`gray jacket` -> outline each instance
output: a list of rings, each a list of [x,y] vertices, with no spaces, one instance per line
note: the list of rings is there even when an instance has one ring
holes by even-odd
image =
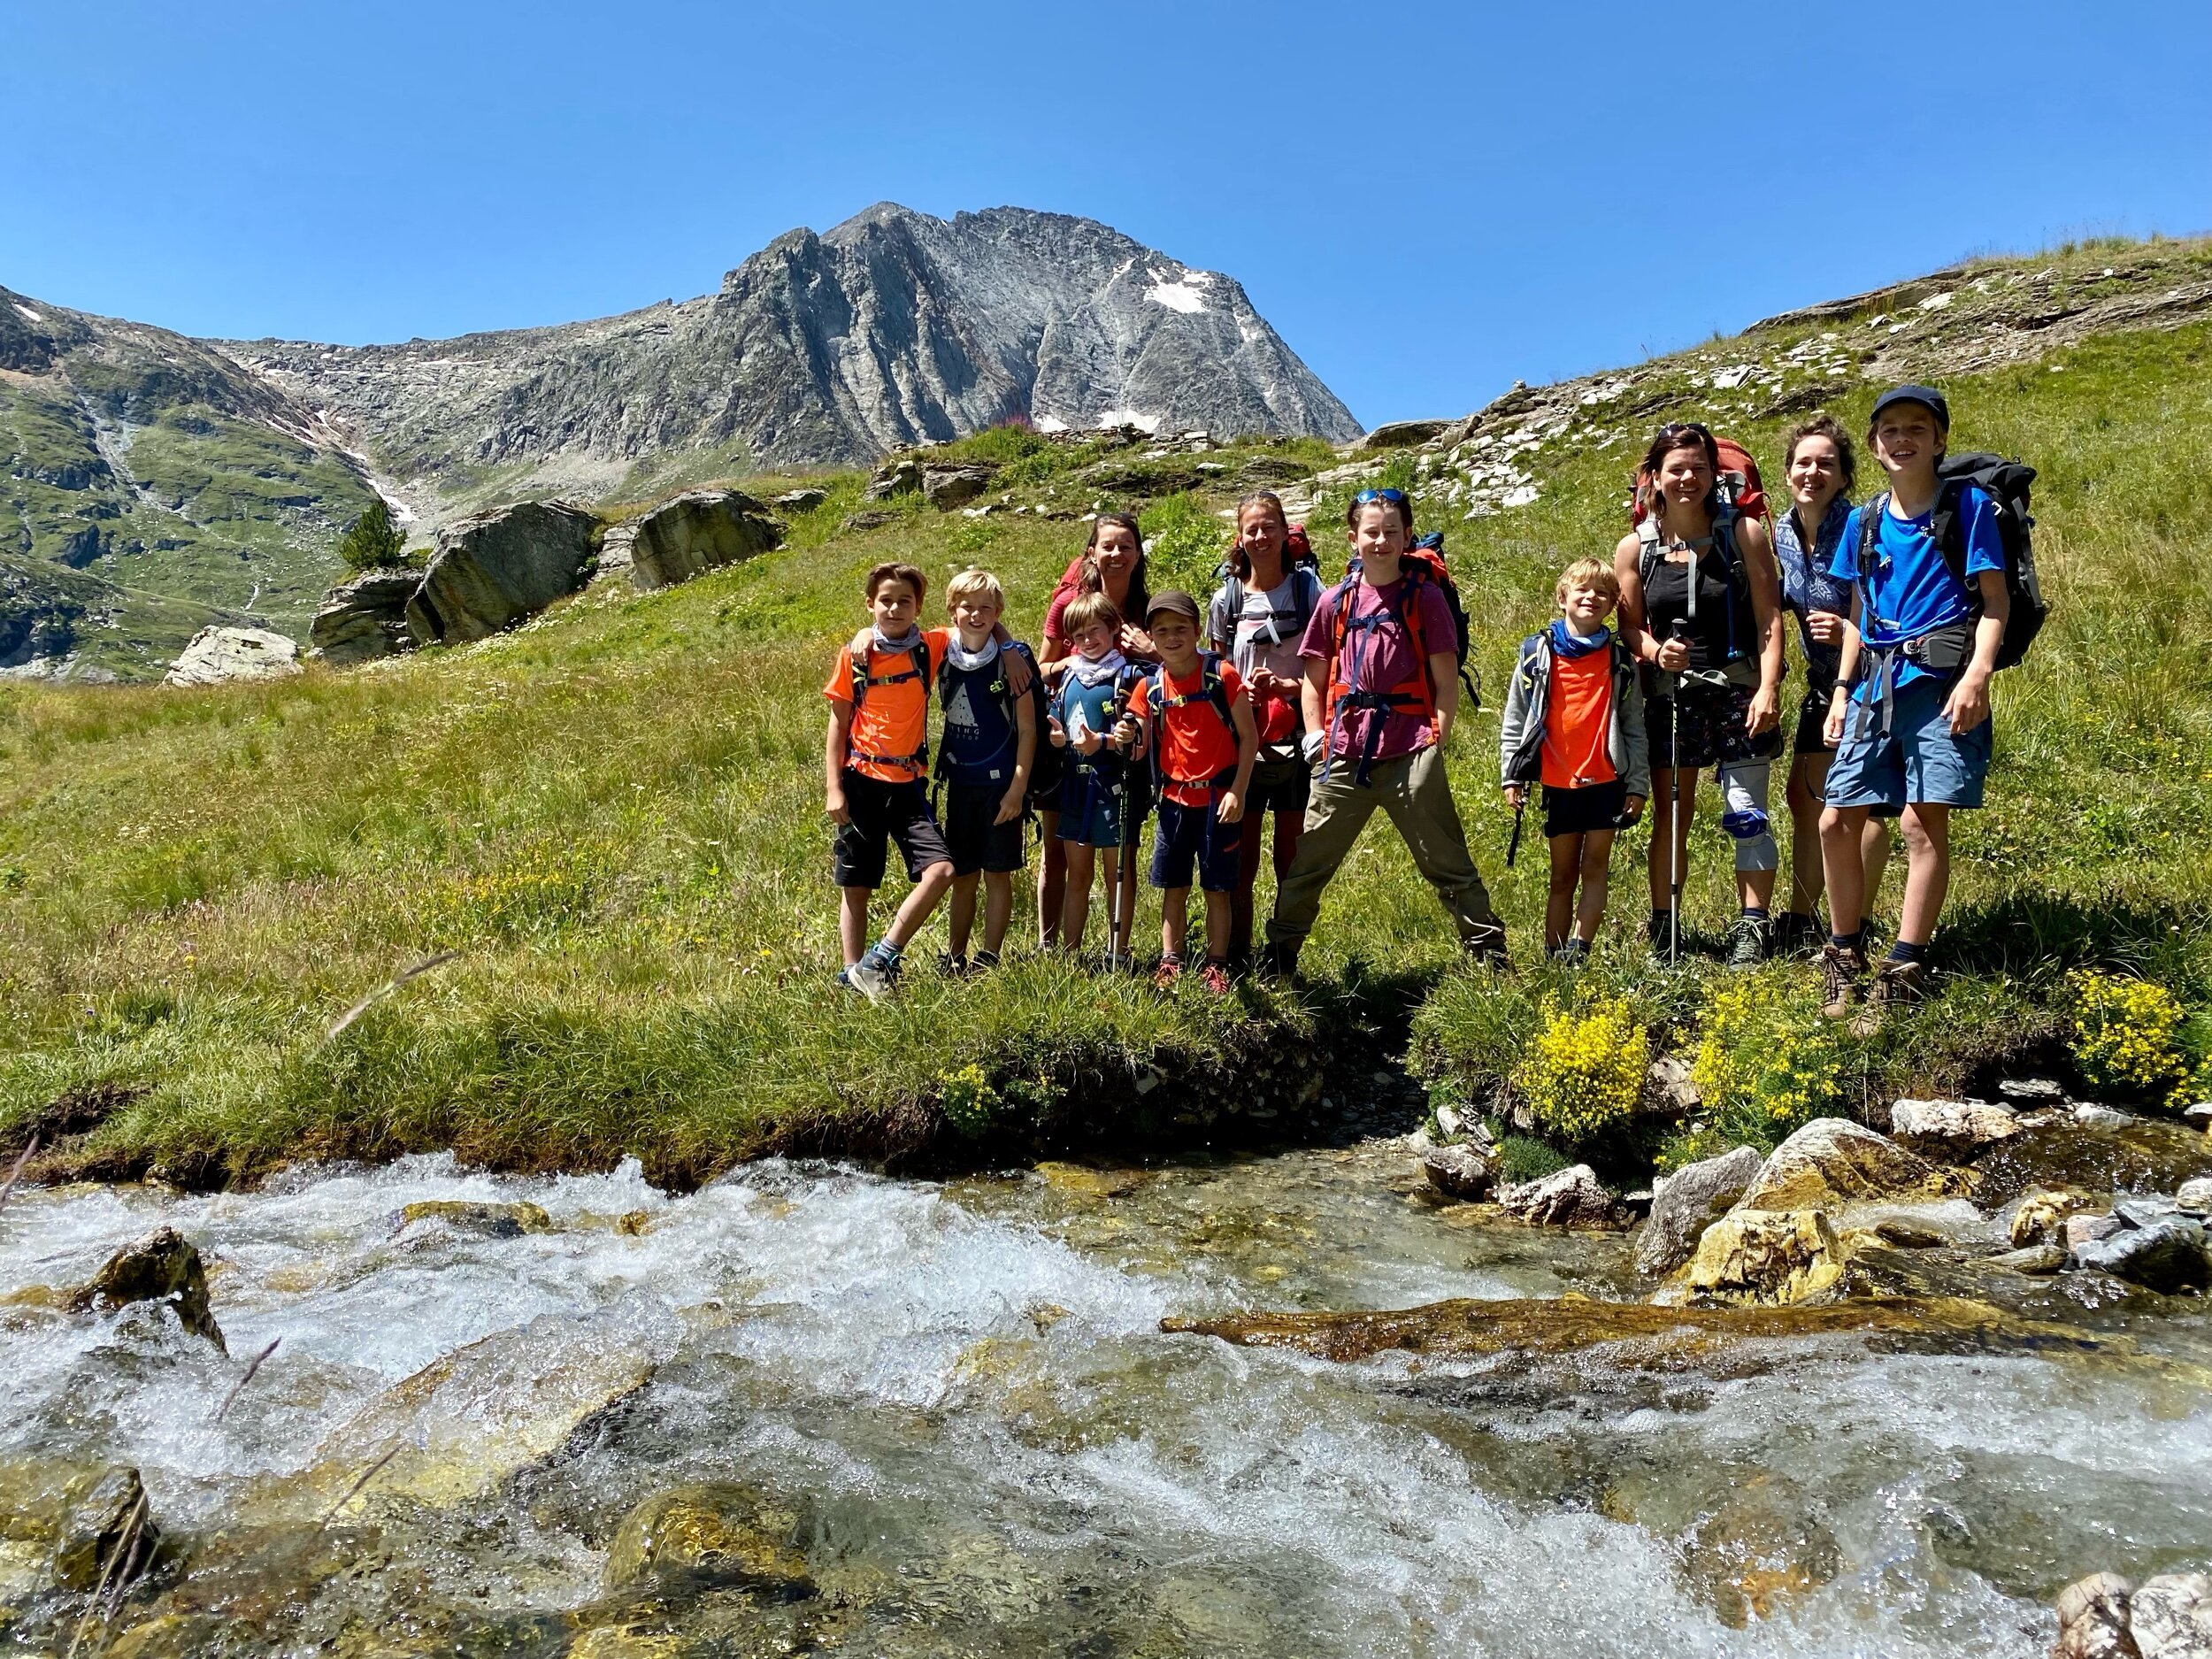
[[[1548,626],[1523,641],[1515,672],[1509,685],[1501,734],[1501,782],[1536,787],[1540,781],[1540,763],[1555,656]],[[1649,755],[1646,739],[1643,697],[1636,666],[1625,646],[1616,635],[1610,645],[1613,671],[1613,691],[1608,746],[1609,756],[1627,794],[1648,798],[1651,787]]]

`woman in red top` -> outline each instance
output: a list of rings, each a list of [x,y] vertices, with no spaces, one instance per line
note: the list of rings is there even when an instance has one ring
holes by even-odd
[[[1142,617],[1149,597],[1140,523],[1133,514],[1102,512],[1093,523],[1083,557],[1055,590],[1047,611],[1040,662],[1054,684],[1072,650],[1060,620],[1068,603],[1081,592],[1102,592],[1125,618]],[[1030,793],[1038,814],[1041,843],[1038,880],[1038,912],[1041,946],[1051,949],[1058,941],[1067,876],[1064,847],[1057,836],[1061,758],[1059,750],[1042,745]],[[1139,840],[1150,802],[1137,795],[1149,785],[1133,769],[1125,841],[1121,853],[1116,910],[1110,929],[1110,961],[1125,956],[1133,926]],[[1146,631],[1125,620],[1119,649],[1131,662],[1155,663],[1159,658]]]

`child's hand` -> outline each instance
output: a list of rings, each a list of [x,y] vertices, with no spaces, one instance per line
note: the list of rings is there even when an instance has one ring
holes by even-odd
[[[1824,645],[1839,645],[1843,641],[1846,624],[1843,617],[1834,612],[1816,610],[1808,612],[1806,618],[1807,628],[1815,642]]]
[[[833,823],[841,826],[849,825],[850,812],[842,787],[831,787],[826,793],[826,811]]]
[[[1007,659],[1005,676],[1009,690],[1017,700],[1027,694],[1034,678],[1026,651],[1002,649],[1002,654]]]
[[[864,629],[856,634],[848,648],[855,663],[864,663],[869,650],[872,643],[872,630]]]
[[[997,826],[1003,826],[1021,817],[1025,803],[1025,795],[1023,786],[1010,787],[1002,798],[994,822]]]
[[[1646,799],[1643,795],[1631,794],[1624,797],[1623,818],[1632,823],[1639,818],[1646,803]]]
[[[1048,718],[1048,732],[1049,741],[1056,748],[1067,747],[1068,739],[1061,719],[1056,715],[1049,715]]]
[[[1502,787],[1504,797],[1507,804],[1517,811],[1525,807],[1527,798],[1527,790],[1525,785],[1516,783],[1508,783]]]
[[[1989,677],[1970,669],[1957,681],[1946,703],[1944,711],[1948,716],[1950,733],[1957,737],[1976,728],[1990,717]]]
[[[1232,787],[1222,791],[1217,799],[1217,817],[1219,823],[1225,825],[1235,824],[1240,820],[1244,810],[1243,802],[1237,790]]]
[[[1105,740],[1100,734],[1086,729],[1080,736],[1073,741],[1073,744],[1079,753],[1086,757],[1096,754],[1104,745]]]
[[[1116,725],[1113,734],[1113,740],[1117,747],[1126,753],[1135,747],[1139,734],[1138,724],[1133,717],[1125,714]]]

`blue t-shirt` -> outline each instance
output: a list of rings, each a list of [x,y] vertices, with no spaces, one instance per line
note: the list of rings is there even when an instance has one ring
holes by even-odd
[[[1011,782],[1018,751],[1018,733],[1012,718],[1010,699],[1003,680],[1007,652],[1003,649],[982,668],[963,670],[947,662],[941,678],[943,719],[942,746],[950,782],[964,786],[1006,786]]]
[[[1071,768],[1099,770],[1118,776],[1125,765],[1125,758],[1110,748],[1102,748],[1087,757],[1075,746],[1078,710],[1088,730],[1102,736],[1110,735],[1124,708],[1122,680],[1127,674],[1107,679],[1094,686],[1085,686],[1072,669],[1064,675],[1054,708],[1070,741],[1064,752]]]
[[[1951,572],[1931,532],[1933,511],[1908,520],[1886,511],[1879,525],[1871,572],[1861,572],[1858,557],[1863,509],[1852,511],[1828,566],[1831,574],[1846,581],[1863,581],[1867,602],[1860,626],[1869,646],[1888,647],[1922,637],[1969,618],[1977,611],[1974,596]],[[1969,581],[1980,572],[2006,569],[1997,511],[1986,493],[1969,484],[1957,487],[1956,508],[1967,552],[1966,567]],[[1901,686],[1932,672],[1909,659],[1899,659],[1895,682]]]

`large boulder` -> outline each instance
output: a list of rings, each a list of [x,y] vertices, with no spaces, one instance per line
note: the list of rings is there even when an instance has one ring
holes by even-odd
[[[224,1339],[210,1306],[204,1264],[196,1248],[173,1227],[163,1226],[145,1234],[111,1256],[92,1280],[75,1293],[71,1305],[78,1310],[110,1312],[134,1302],[148,1301],[165,1302],[173,1307],[185,1330],[224,1347]]]
[[[1365,434],[1354,447],[1354,453],[1372,453],[1390,449],[1418,446],[1436,438],[1454,423],[1445,419],[1411,419],[1386,423]]]
[[[1637,1271],[1651,1278],[1670,1273],[1691,1258],[1705,1229],[1740,1199],[1763,1164],[1762,1155],[1754,1148],[1739,1147],[1723,1155],[1691,1164],[1659,1181],[1655,1187],[1650,1215],[1639,1237],[1636,1262]]]
[[[1848,1255],[1824,1212],[1816,1210],[1778,1212],[1739,1208],[1707,1227],[1682,1280],[1694,1295],[1740,1305],[1787,1306],[1833,1287],[1841,1279]]]
[[[2167,1294],[2212,1285],[2212,1256],[2208,1255],[2205,1229],[2193,1220],[2176,1216],[2162,1218],[2147,1226],[2124,1226],[2104,1237],[2084,1242],[2073,1250],[2075,1263],[2083,1269],[2101,1271]]]
[[[635,523],[631,546],[631,580],[636,588],[648,591],[685,581],[709,570],[753,557],[781,544],[782,528],[757,499],[728,488],[687,491],[656,506]]]
[[[318,654],[334,665],[350,665],[410,650],[416,644],[406,620],[406,606],[422,584],[422,572],[399,569],[371,570],[332,588],[310,625],[310,643]]]
[[[988,465],[931,465],[923,469],[923,493],[932,505],[944,511],[957,507],[982,495],[991,483],[997,468]]]
[[[1740,1202],[1745,1210],[1790,1210],[1839,1207],[1852,1202],[1946,1193],[1958,1185],[1934,1166],[1884,1135],[1844,1118],[1823,1118],[1801,1126],[1770,1155]]]
[[[419,588],[405,607],[406,624],[419,643],[456,644],[479,641],[525,619],[581,586],[591,564],[594,520],[588,513],[564,503],[523,503],[460,521],[442,530]]]
[[[1620,1224],[1616,1201],[1587,1164],[1577,1164],[1532,1182],[1500,1188],[1498,1201],[1508,1215],[1532,1225],[1612,1227]]]
[[[864,491],[863,500],[872,502],[888,501],[897,496],[919,493],[923,488],[923,467],[919,461],[910,457],[898,458],[885,464],[872,477]]]
[[[1989,1146],[2020,1134],[2023,1129],[2014,1112],[1986,1101],[1900,1099],[1892,1103],[1891,1136],[1908,1149],[1927,1156],[1964,1161]]]
[[[1495,1182],[1495,1164],[1471,1146],[1454,1145],[1431,1148],[1422,1156],[1422,1170],[1432,1187],[1447,1197],[1465,1201],[1479,1201],[1487,1195]]]
[[[203,686],[240,680],[266,680],[300,673],[297,643],[287,635],[258,628],[212,625],[198,633],[177,657],[164,680],[166,685],[180,687]]]

